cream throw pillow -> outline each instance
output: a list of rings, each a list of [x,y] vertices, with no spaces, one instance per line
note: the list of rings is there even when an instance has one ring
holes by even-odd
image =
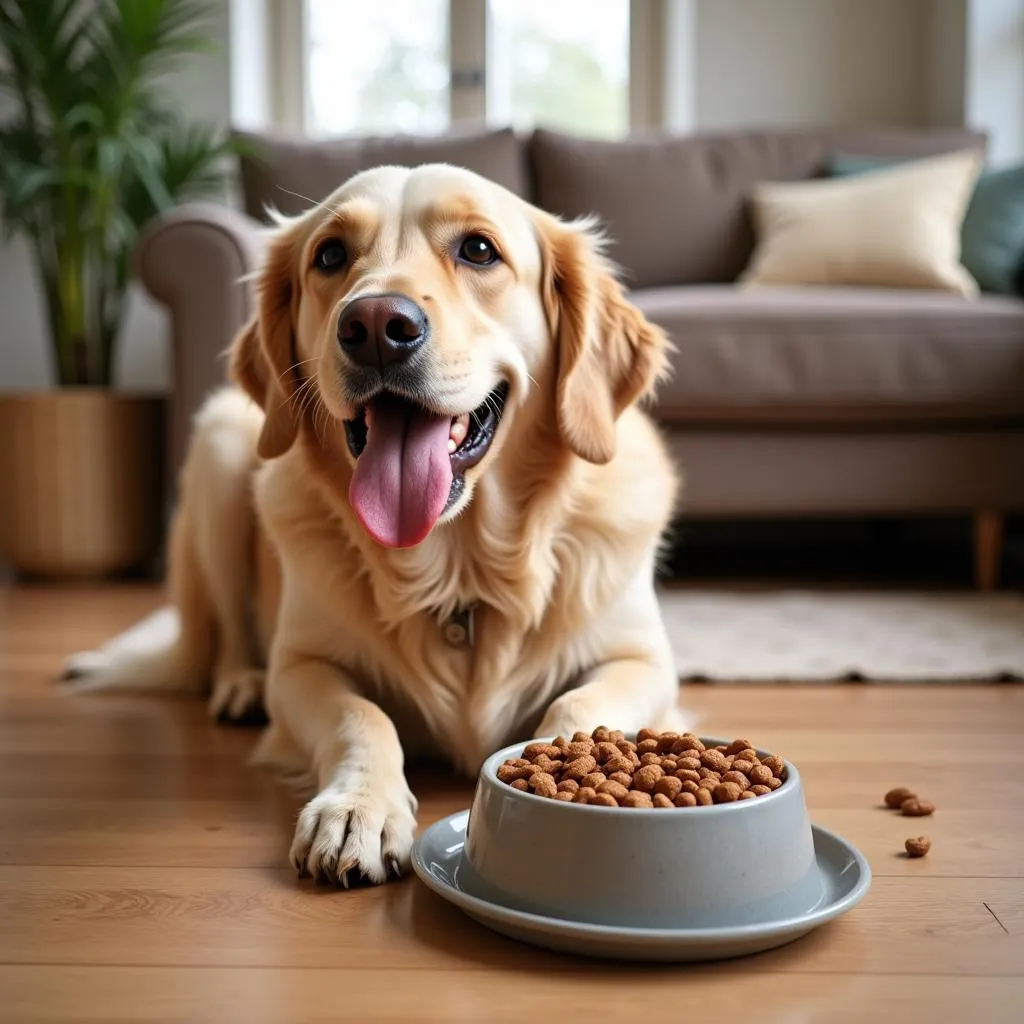
[[[982,153],[971,150],[925,159],[848,178],[792,183],[766,183],[758,185],[752,195],[757,247],[740,282],[753,285],[845,285],[944,290],[971,297],[979,292],[976,282],[959,262],[962,221],[983,161]]]

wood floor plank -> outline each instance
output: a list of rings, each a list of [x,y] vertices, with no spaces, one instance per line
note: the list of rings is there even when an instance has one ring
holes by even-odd
[[[524,1021],[545,1013],[590,1020],[615,1014],[661,1018],[667,1008],[713,1007],[716,1018],[756,1014],[759,1020],[998,1022],[1018,1019],[1024,988],[1024,815],[1020,812],[1024,766],[1024,686],[689,686],[682,695],[706,734],[745,735],[794,759],[801,771],[812,818],[861,847],[876,877],[866,902],[845,917],[790,946],[761,956],[701,968],[613,966],[535,951],[484,930],[411,879],[387,888],[340,892],[296,880],[283,862],[299,800],[245,763],[259,732],[215,726],[198,698],[64,695],[53,682],[65,654],[93,646],[159,604],[155,587],[0,588],[0,1022],[149,1021]],[[469,805],[473,784],[437,767],[414,766],[409,775],[420,802],[420,825]],[[939,806],[931,819],[908,819],[879,807],[883,793],[896,784],[915,787]],[[901,854],[904,837],[924,832],[934,840],[929,857],[911,862]],[[986,784],[978,785],[978,765],[948,762],[949,750],[981,755]]]
[[[5,893],[0,924],[0,962],[98,965],[337,966],[484,969],[509,962],[542,966],[546,958],[483,930],[412,881],[382,890],[339,891],[296,880],[288,868],[246,869],[129,867],[121,868],[0,867],[0,892]],[[1015,907],[1022,886],[1017,879],[955,879],[922,877],[878,878],[866,904],[842,920],[790,948],[748,962],[749,969],[809,973],[892,973],[990,975],[1019,973],[1024,957],[1024,935],[1008,932],[986,907]],[[367,936],[388,936],[388,942],[367,942]]]
[[[346,1021],[388,1024],[459,1022],[521,1022],[556,1017],[567,1020],[662,1019],[667,1007],[696,1006],[720,1020],[756,1018],[759,1022],[829,1021],[833,1024],[862,1024],[867,1020],[963,1024],[968,1021],[1002,1024],[1018,1021],[1024,994],[1024,979],[999,977],[977,983],[972,979],[894,974],[870,979],[824,974],[799,978],[799,1009],[794,1005],[794,977],[745,973],[729,965],[686,970],[620,968],[597,970],[563,960],[559,967],[543,973],[521,968],[494,974],[435,970],[411,983],[407,973],[395,968],[368,973],[352,968],[278,970],[178,968],[105,969],[65,967],[0,968],[0,1004],[18,1024],[122,1024],[244,1021],[248,1024]]]

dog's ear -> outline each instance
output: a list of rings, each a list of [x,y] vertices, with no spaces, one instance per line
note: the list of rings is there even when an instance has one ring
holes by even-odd
[[[560,434],[573,452],[590,463],[603,464],[613,459],[616,447],[616,421],[626,408],[650,394],[655,384],[667,369],[670,345],[663,331],[649,322],[635,306],[628,302],[609,262],[603,257],[600,237],[590,222],[564,223],[543,214],[537,221],[543,264],[542,293],[549,324],[557,346],[557,421]]]
[[[265,459],[277,457],[289,449],[297,436],[299,424],[295,401],[296,377],[296,353],[293,322],[295,287],[293,265],[294,246],[290,232],[282,231],[269,245],[265,263],[257,279],[256,292],[256,313],[235,337],[230,350],[229,374],[265,412],[265,418],[258,444],[258,454]]]

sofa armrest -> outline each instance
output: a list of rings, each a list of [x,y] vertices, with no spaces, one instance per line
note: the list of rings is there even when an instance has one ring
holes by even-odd
[[[150,295],[167,308],[170,318],[172,352],[171,391],[169,398],[169,469],[176,474],[185,453],[192,418],[208,392],[225,380],[223,355],[233,336],[249,316],[252,306],[251,284],[244,278],[258,268],[263,255],[263,227],[257,221],[231,208],[204,203],[184,204],[154,219],[143,229],[133,254],[134,271]]]

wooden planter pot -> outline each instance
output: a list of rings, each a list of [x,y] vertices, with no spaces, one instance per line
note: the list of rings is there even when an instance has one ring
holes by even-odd
[[[66,578],[103,577],[145,566],[159,549],[163,515],[163,398],[121,395],[104,389],[68,388],[50,391],[0,394],[0,557],[18,572],[34,576]]]

